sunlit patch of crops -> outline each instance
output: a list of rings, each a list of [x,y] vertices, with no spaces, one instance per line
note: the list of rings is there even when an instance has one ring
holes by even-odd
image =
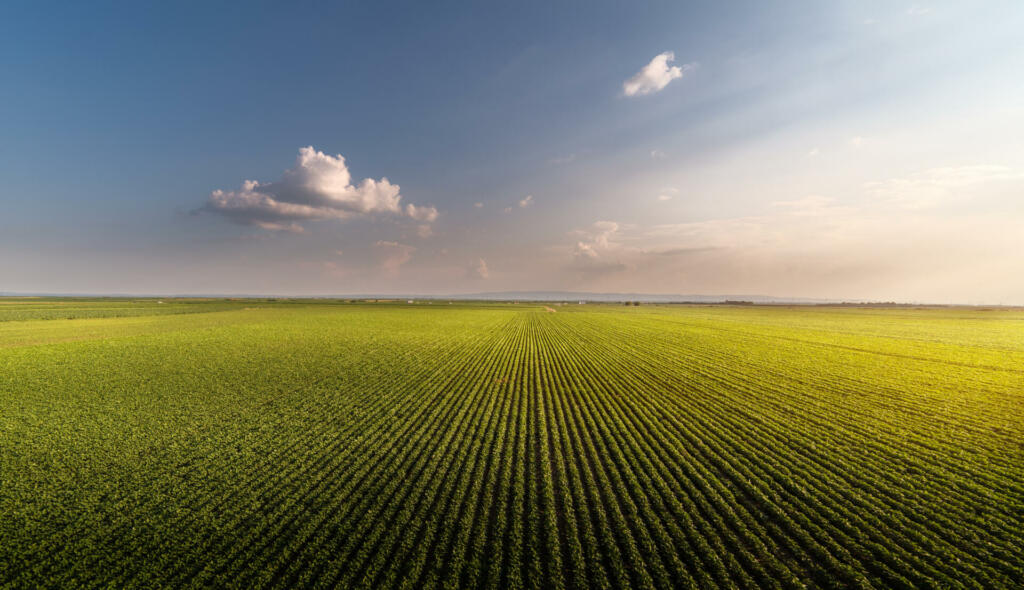
[[[0,587],[415,587],[572,588],[605,587],[1015,587],[1024,577],[1024,315],[1014,311],[591,305],[548,313],[543,305],[405,305],[401,303],[6,299],[0,311]]]

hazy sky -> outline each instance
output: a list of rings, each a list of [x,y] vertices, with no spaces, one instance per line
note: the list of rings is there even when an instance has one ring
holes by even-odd
[[[795,296],[947,302],[1024,303],[1024,6],[1021,2],[808,2],[795,2],[349,3],[195,4],[3,3],[0,14],[0,292],[336,294],[378,292],[448,293],[511,290],[570,290]]]

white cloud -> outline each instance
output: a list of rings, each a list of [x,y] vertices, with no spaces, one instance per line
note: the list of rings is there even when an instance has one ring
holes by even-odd
[[[673,80],[682,77],[684,73],[696,67],[695,63],[689,63],[682,66],[668,66],[669,62],[674,61],[675,57],[673,52],[669,51],[656,56],[636,74],[623,83],[623,90],[626,96],[637,96],[649,94],[662,90]]]
[[[399,186],[390,183],[386,177],[379,180],[365,179],[354,185],[343,156],[326,154],[311,147],[301,147],[294,167],[285,171],[279,181],[267,183],[247,179],[238,190],[214,190],[202,210],[220,214],[238,223],[258,226],[265,229],[301,232],[304,228],[297,222],[308,220],[342,219],[379,213],[401,215]],[[430,223],[439,215],[434,207],[418,207],[409,203],[403,213],[414,219]]]
[[[808,151],[806,155],[808,157],[814,157],[818,156],[820,152],[818,148],[816,147]]]
[[[906,13],[911,16],[923,16],[928,14],[932,12],[932,8],[916,4],[911,6],[907,9]]]
[[[597,259],[604,253],[614,248],[610,238],[620,230],[620,225],[613,221],[597,221],[588,228],[574,231],[573,234],[580,238],[575,247],[574,253],[577,258],[588,259]]]
[[[437,209],[431,206],[426,206],[418,207],[412,204],[407,204],[406,209],[406,214],[414,220],[430,223],[436,220],[438,216],[438,213]]]
[[[673,196],[669,194],[661,194],[656,198],[660,201],[667,201],[672,200]]]
[[[485,279],[489,278],[489,270],[486,262],[483,258],[479,258],[476,262],[472,263],[470,267],[470,276],[479,279]]]
[[[534,201],[533,195],[528,195],[522,199],[518,203],[519,208],[525,208],[531,205]]]
[[[650,157],[653,159],[658,160],[667,158],[667,154],[663,151],[655,149],[650,151]]]
[[[850,139],[849,142],[854,148],[859,148],[863,146],[865,142],[864,138],[860,136],[855,136]]]

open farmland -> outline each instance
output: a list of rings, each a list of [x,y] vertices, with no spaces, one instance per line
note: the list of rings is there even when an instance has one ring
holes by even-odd
[[[465,587],[520,588],[1019,587],[1024,576],[1024,311],[966,309],[882,309],[691,306],[578,306],[311,302],[0,299],[0,587]]]

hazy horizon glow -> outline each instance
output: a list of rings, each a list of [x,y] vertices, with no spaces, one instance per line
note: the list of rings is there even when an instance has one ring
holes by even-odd
[[[444,294],[518,290],[762,295],[838,299],[1024,304],[1024,46],[1024,5],[1008,2],[861,3],[587,4],[585,8],[534,3],[506,7],[405,5],[234,10],[205,8],[34,4],[0,9],[0,66],[6,74],[0,112],[0,200],[0,292],[326,295],[364,293]]]

